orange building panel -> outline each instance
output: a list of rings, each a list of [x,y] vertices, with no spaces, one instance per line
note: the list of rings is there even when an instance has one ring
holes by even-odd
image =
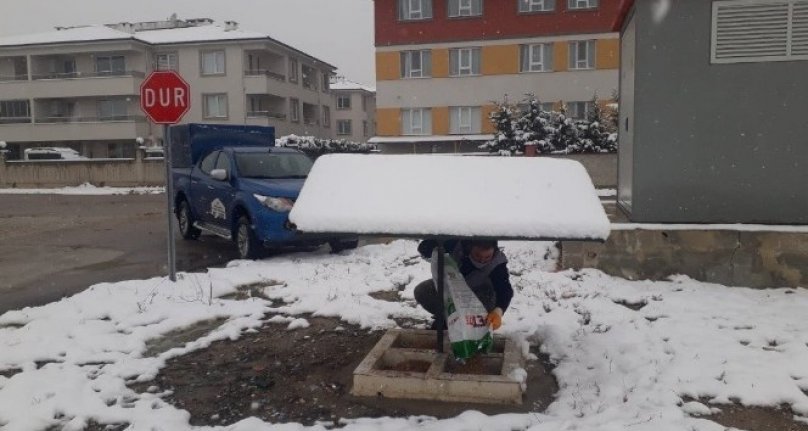
[[[619,51],[620,47],[620,43],[619,39],[602,39],[596,41],[596,69],[619,69],[620,63]]]
[[[389,80],[396,80],[400,78],[400,54],[397,52],[376,52],[376,73],[378,81]]]
[[[482,75],[491,75],[514,74],[519,73],[519,45],[498,45],[494,46],[483,46],[481,53],[482,60],[481,71]]]
[[[432,135],[449,135],[449,107],[434,107],[431,109],[432,113]]]
[[[401,134],[401,124],[400,109],[396,108],[377,108],[376,112],[377,132],[378,136],[397,136]]]

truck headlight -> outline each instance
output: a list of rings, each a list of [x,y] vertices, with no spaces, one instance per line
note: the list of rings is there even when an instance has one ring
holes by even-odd
[[[254,197],[262,204],[266,207],[274,211],[279,212],[288,212],[292,209],[294,204],[292,200],[288,198],[266,196],[255,194],[254,193]]]

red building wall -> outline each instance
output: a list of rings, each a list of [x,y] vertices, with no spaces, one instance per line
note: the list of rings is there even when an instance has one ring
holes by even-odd
[[[567,11],[566,0],[556,0],[556,10],[552,12],[525,14],[518,13],[518,0],[483,0],[483,15],[479,17],[448,18],[447,0],[433,0],[433,18],[428,20],[403,22],[398,20],[397,0],[374,0],[375,14],[376,46],[449,42],[454,41],[498,39],[588,33],[610,33],[619,13],[620,0],[600,0],[598,8],[594,10],[578,11]]]

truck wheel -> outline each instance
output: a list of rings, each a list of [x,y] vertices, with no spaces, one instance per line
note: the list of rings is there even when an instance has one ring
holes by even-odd
[[[187,240],[194,240],[199,238],[201,231],[197,228],[193,226],[194,221],[190,211],[189,203],[185,200],[179,202],[179,207],[177,211],[177,217],[181,236]]]
[[[251,222],[247,216],[241,216],[238,221],[235,234],[235,241],[238,249],[239,255],[242,259],[256,259],[261,257],[261,245],[255,236],[253,231]]]
[[[345,250],[354,249],[358,247],[358,240],[342,240],[344,241],[336,240],[332,240],[328,242],[332,253],[338,253]]]

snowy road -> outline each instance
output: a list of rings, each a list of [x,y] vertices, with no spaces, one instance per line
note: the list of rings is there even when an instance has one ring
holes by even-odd
[[[165,274],[165,236],[164,195],[122,195],[17,195],[1,194],[0,200],[0,312],[30,306],[41,305],[78,292],[95,283],[154,277]],[[178,270],[197,270],[210,266],[220,266],[237,256],[230,243],[215,237],[205,236],[198,242],[177,241]]]

